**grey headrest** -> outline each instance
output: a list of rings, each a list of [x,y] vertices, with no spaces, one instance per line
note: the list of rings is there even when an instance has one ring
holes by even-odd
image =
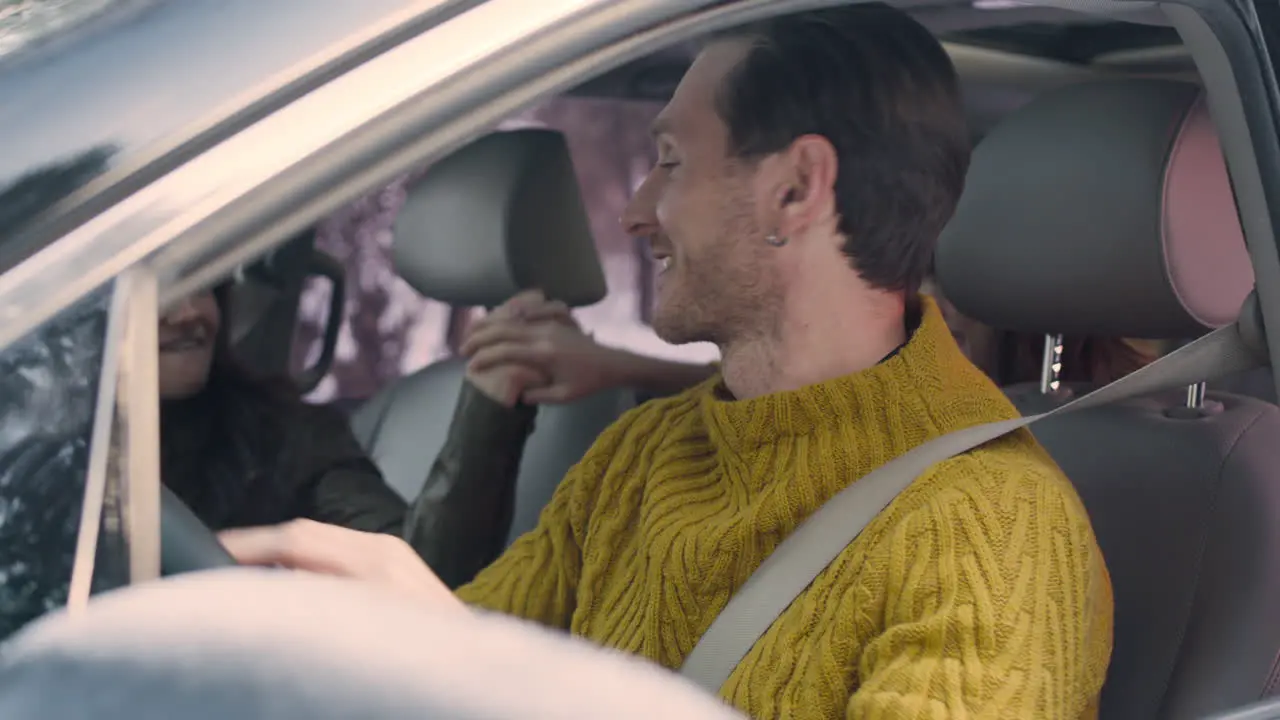
[[[396,222],[392,257],[398,274],[425,297],[460,306],[497,306],[520,290],[538,288],[551,297],[575,306],[594,304],[605,297],[606,285],[565,139],[561,133],[540,128],[491,133],[438,162],[413,186]]]
[[[1201,90],[1193,85],[1173,81],[1121,80],[1070,86],[1038,98],[1003,121],[976,148],[963,197],[938,246],[935,266],[942,291],[961,313],[998,328],[1022,332],[1155,338],[1187,338],[1234,320],[1254,282],[1226,166]]]

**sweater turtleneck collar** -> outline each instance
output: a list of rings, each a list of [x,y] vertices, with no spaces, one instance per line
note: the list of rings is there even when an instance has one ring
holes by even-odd
[[[936,425],[939,418],[953,413],[935,410],[964,399],[958,394],[972,390],[974,383],[991,383],[967,360],[955,341],[934,299],[923,295],[919,299],[920,320],[905,345],[872,368],[791,391],[778,392],[748,400],[731,400],[720,376],[706,383],[700,402],[712,442],[726,450],[741,452],[788,437],[809,435],[822,430],[843,431],[852,427],[889,429],[896,424]],[[959,427],[966,424],[959,416]]]

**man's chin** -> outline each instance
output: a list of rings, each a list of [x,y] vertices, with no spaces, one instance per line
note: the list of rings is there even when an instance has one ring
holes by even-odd
[[[671,345],[678,346],[710,341],[691,326],[689,314],[677,311],[669,311],[665,312],[660,309],[655,312],[652,324],[655,333],[659,339]]]

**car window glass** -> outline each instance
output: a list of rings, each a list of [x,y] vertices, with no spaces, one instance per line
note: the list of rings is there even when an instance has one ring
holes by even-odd
[[[109,290],[103,290],[70,307],[0,353],[0,639],[7,636],[27,622],[65,604],[79,526],[107,323]],[[95,589],[106,589],[123,583],[122,541],[119,537],[118,504],[107,499],[94,581]]]

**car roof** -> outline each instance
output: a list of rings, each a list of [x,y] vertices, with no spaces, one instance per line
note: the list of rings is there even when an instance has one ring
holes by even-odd
[[[287,84],[323,54],[385,27],[437,8],[461,9],[477,3],[448,0],[332,0],[320,5],[311,0],[80,0],[76,3],[43,2],[31,5],[26,24],[14,23],[13,14],[0,19],[0,96],[11,100],[0,105],[0,248],[53,199],[59,199],[126,159],[136,160],[140,150],[193,136],[197,123],[249,104],[255,95]]]

